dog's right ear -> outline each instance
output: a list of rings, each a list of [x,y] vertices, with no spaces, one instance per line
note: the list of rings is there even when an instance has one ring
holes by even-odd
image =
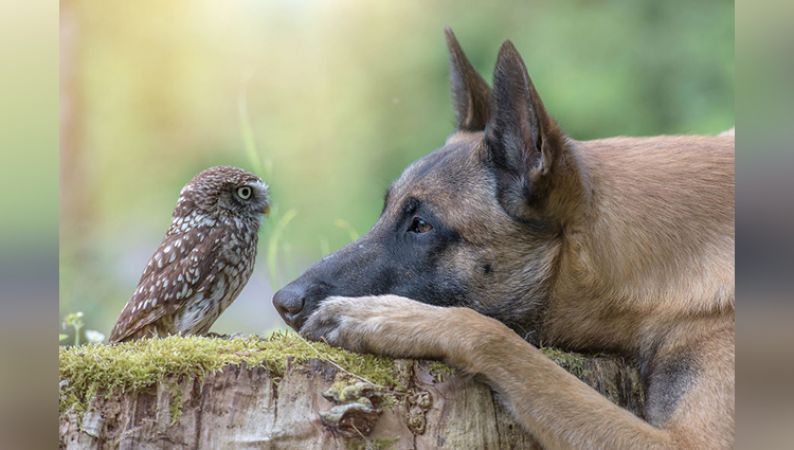
[[[510,41],[506,41],[500,49],[494,74],[491,117],[485,129],[485,140],[488,152],[488,160],[498,174],[499,194],[500,202],[513,217],[524,218],[531,216],[532,210],[542,206],[546,199],[551,185],[552,171],[560,175],[564,136],[555,122],[546,112],[542,101],[537,93],[519,53]]]
[[[483,131],[490,116],[490,89],[485,81],[474,68],[464,53],[454,34],[450,28],[446,28],[445,32],[448,46],[452,97],[454,104],[457,121],[457,129],[464,131]]]

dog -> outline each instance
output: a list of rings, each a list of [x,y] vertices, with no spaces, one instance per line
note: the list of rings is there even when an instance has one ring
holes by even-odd
[[[452,95],[458,125],[443,146],[411,164],[388,190],[380,217],[367,235],[326,257],[273,296],[273,303],[286,322],[305,336],[352,350],[402,358],[436,359],[484,379],[501,397],[516,420],[546,448],[680,448],[703,449],[732,447],[734,440],[735,283],[734,273],[734,133],[718,136],[622,137],[579,142],[567,136],[547,112],[514,45],[508,40],[500,47],[491,89],[470,63],[451,30],[447,29]],[[615,405],[544,356],[537,348],[540,343],[572,351],[619,353],[636,361],[647,387],[644,420]]]

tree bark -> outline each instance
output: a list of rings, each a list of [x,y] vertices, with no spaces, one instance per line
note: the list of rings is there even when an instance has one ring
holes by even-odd
[[[148,449],[179,448],[202,449],[339,449],[359,448],[428,449],[529,449],[540,448],[530,435],[516,423],[487,386],[468,376],[442,368],[435,362],[398,361],[399,382],[397,387],[382,388],[357,379],[327,361],[312,360],[307,363],[289,366],[282,379],[274,379],[264,367],[228,366],[203,378],[166,379],[145,390],[119,395],[93,397],[85,412],[65,411],[60,417],[60,447],[70,449]],[[641,416],[644,392],[638,372],[620,358],[571,356],[557,351],[547,351],[547,355],[617,404]]]

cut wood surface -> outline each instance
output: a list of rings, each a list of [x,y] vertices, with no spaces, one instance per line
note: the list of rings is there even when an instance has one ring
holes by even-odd
[[[518,426],[485,383],[435,362],[385,359],[352,354],[317,343],[308,343],[294,335],[280,335],[269,339],[168,338],[114,346],[88,346],[61,350],[60,360],[61,390],[60,447],[72,449],[173,449],[339,449],[362,448],[385,449],[540,449],[530,435]],[[640,415],[645,398],[638,372],[620,358],[605,356],[585,356],[544,349],[550,358],[616,403]]]

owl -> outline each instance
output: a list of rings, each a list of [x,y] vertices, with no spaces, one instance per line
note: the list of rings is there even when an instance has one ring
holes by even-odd
[[[238,168],[222,166],[210,168],[196,175],[181,191],[168,229],[163,240],[143,271],[136,289],[122,311],[111,333],[110,342],[120,342],[139,338],[172,335],[206,334],[219,315],[233,302],[252,274],[256,254],[260,222],[269,210],[269,187],[255,175]]]

